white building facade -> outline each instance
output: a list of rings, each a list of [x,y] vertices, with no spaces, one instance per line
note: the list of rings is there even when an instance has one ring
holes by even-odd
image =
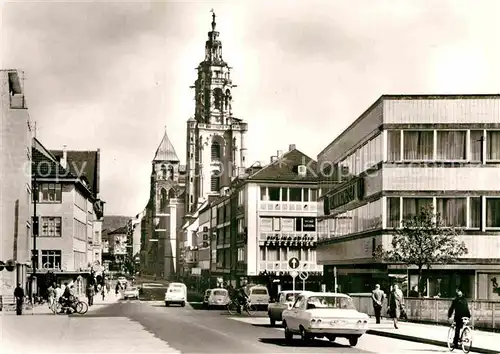
[[[408,290],[416,285],[416,275],[413,269],[394,265],[379,264],[372,256],[378,244],[388,249],[394,228],[399,227],[403,218],[416,213],[424,204],[432,204],[446,224],[464,228],[462,238],[469,251],[454,264],[434,265],[427,275],[426,296],[453,296],[455,287],[461,286],[468,296],[479,299],[498,298],[498,288],[492,279],[500,277],[500,186],[500,95],[441,95],[437,96],[383,96],[346,130],[318,155],[318,170],[322,178],[320,198],[324,208],[320,209],[318,263],[325,265],[325,281],[331,289],[335,268],[341,292],[366,292],[377,282],[388,285],[388,275],[400,276],[409,274]]]

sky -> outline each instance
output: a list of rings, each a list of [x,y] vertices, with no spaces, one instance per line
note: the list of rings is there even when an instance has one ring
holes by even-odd
[[[233,83],[239,85],[233,92],[233,115],[248,122],[248,161],[269,162],[270,156],[292,144],[313,158],[383,94],[500,93],[500,22],[496,19],[500,10],[500,1],[422,0],[359,0],[345,1],[325,0],[233,1],[152,2],[98,1],[89,2],[23,1],[1,2],[0,68],[24,70],[26,96],[31,118],[37,122],[37,137],[48,149],[61,149],[64,143],[71,150],[101,150],[101,198],[106,201],[105,214],[134,216],[143,210],[148,200],[151,161],[166,128],[181,161],[185,161],[186,122],[194,113],[194,92],[190,87],[196,79],[196,67],[204,58],[204,47],[210,27],[212,7],[217,15],[217,26],[223,45],[223,58],[232,68]]]

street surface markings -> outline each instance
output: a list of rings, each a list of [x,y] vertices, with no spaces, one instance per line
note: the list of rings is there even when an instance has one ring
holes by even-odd
[[[283,330],[285,330],[281,326],[281,321],[280,323],[279,321],[275,327],[271,327],[270,325],[270,321],[268,317],[228,317],[228,319],[237,321],[253,325],[258,325],[263,326],[268,325],[270,329]]]

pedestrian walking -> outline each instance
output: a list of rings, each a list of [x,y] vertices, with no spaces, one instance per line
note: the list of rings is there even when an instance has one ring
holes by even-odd
[[[56,284],[54,283],[50,285],[47,291],[48,291],[48,302],[49,308],[52,308],[56,295]]]
[[[60,301],[60,299],[62,296],[64,292],[60,284],[56,284],[55,293],[55,298],[54,300],[56,304]]]
[[[21,287],[21,283],[18,283],[18,284],[14,291],[14,295],[16,303],[16,314],[18,315],[22,315],[23,306],[24,302],[25,294],[23,288]]]
[[[401,315],[401,312],[403,304],[403,294],[398,285],[396,284],[392,286],[391,292],[389,298],[389,314],[390,316],[393,320],[394,328],[398,330],[398,321]]]
[[[380,289],[380,285],[376,283],[375,288],[372,292],[372,299],[375,316],[376,320],[376,324],[380,324],[382,307],[383,306],[383,302],[385,298],[385,293]]]
[[[86,295],[88,299],[88,303],[89,307],[93,305],[93,299],[95,294],[95,290],[93,285],[90,283],[89,283],[86,290]]]

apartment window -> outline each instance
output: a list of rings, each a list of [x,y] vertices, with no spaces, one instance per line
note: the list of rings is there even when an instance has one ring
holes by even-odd
[[[500,198],[486,198],[486,227],[489,227],[496,228],[500,227]]]
[[[302,189],[303,193],[303,200],[304,202],[308,202],[309,200],[309,190],[308,188],[304,188]]]
[[[488,131],[487,134],[487,159],[490,160],[500,160],[500,131]]]
[[[86,232],[87,234],[87,228],[86,224],[83,223],[76,219],[74,219],[74,238],[81,240],[87,241]]]
[[[436,198],[437,206],[437,212],[440,216],[442,221],[445,226],[465,227],[466,225],[467,205],[466,198]]]
[[[39,191],[39,202],[61,202],[62,200],[62,185],[60,184],[54,184],[44,183],[38,185]]]
[[[211,159],[215,161],[216,161],[220,160],[221,154],[221,147],[219,143],[215,141],[215,142],[212,143],[211,148]]]
[[[42,217],[41,220],[40,236],[45,237],[61,237],[61,217]]]
[[[264,247],[260,247],[259,251],[260,255],[260,259],[261,261],[265,261],[267,260],[266,257],[266,248]]]
[[[76,191],[75,194],[75,205],[81,209],[81,210],[86,211],[86,205],[87,201],[86,199],[80,192]]]
[[[482,161],[482,157],[483,153],[482,154],[483,140],[483,131],[481,130],[471,130],[470,133],[470,157],[471,161]]]
[[[286,201],[284,202],[288,201],[288,188],[281,188],[281,201]]]
[[[244,262],[245,260],[245,252],[244,248],[238,248],[238,259],[237,257],[238,262]]]
[[[298,202],[302,201],[302,189],[300,188],[289,188],[289,200],[293,202]]]
[[[437,131],[437,159],[442,160],[466,160],[466,131]]]
[[[388,197],[387,200],[387,220],[386,220],[388,229],[389,228],[396,228],[400,226],[400,217],[401,213],[400,208],[400,198],[398,197]]]
[[[298,231],[302,231],[302,218],[296,218],[295,221],[295,230]]]
[[[480,228],[481,226],[481,212],[482,206],[481,197],[471,197],[469,203],[469,227],[472,228]]]
[[[270,201],[280,201],[280,188],[274,187],[268,187],[268,196]]]
[[[62,254],[61,250],[42,250],[41,252],[41,256],[42,266],[45,268],[57,268],[57,267],[61,268],[62,260]]]
[[[211,175],[210,184],[211,190],[212,192],[216,192],[219,191],[220,187],[220,178],[218,175],[214,174]]]
[[[404,160],[433,160],[434,131],[404,131],[404,138],[403,142],[404,154]]]
[[[267,192],[267,187],[260,187],[261,195],[261,200],[265,201],[269,200]]]
[[[433,204],[433,199],[431,198],[403,198],[403,218],[406,219],[406,218],[418,215],[424,207],[428,206]]]
[[[387,160],[390,161],[400,161],[401,159],[401,131],[399,130],[388,130],[387,133],[387,146],[388,150],[387,155]]]
[[[279,261],[280,259],[280,255],[277,248],[276,250],[275,248],[273,249],[268,249],[267,256],[267,260],[270,261]]]
[[[317,197],[318,193],[317,189],[312,189],[310,190],[311,194],[311,202],[313,202],[317,201]]]

